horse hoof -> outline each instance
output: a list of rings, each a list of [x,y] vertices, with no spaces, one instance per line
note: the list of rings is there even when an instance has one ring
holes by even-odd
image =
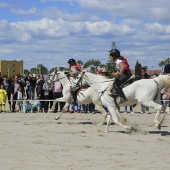
[[[59,120],[59,117],[57,117],[53,119],[58,120]]]
[[[125,132],[128,134],[132,132],[132,128],[128,128],[130,127],[126,128]]]
[[[160,130],[161,130],[161,125],[159,123],[156,127]]]

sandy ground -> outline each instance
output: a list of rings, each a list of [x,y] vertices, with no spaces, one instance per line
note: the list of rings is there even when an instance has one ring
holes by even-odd
[[[72,114],[64,113],[60,120],[54,120],[54,117],[59,113],[4,113],[6,114],[0,113],[0,163],[0,169],[3,170],[88,170],[109,170],[113,169],[120,170],[141,170],[145,169],[152,170],[170,170],[170,116],[167,115],[162,128],[160,131],[155,128],[152,122],[155,114],[141,114],[137,113],[131,114],[121,114],[127,118],[128,122],[136,126],[143,131],[139,132],[134,132],[130,134],[126,134],[122,128],[117,125],[111,125],[109,134],[105,133],[104,134],[105,126],[97,126],[92,123],[99,122],[102,118],[102,114],[77,114],[79,113]],[[140,108],[136,108],[135,111],[138,112]],[[146,134],[143,133],[145,130]]]

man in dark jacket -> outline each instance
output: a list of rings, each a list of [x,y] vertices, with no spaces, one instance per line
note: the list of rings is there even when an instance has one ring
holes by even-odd
[[[167,61],[167,63],[164,68],[164,72],[165,74],[169,74],[170,72],[170,61]]]
[[[150,74],[149,76],[146,72],[146,68],[144,67],[142,67],[141,71],[141,75],[140,79],[150,79]]]

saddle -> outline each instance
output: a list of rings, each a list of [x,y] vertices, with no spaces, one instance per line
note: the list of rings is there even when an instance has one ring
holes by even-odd
[[[108,86],[108,94],[111,96],[118,96],[117,92],[116,91],[113,87],[113,82],[110,82]],[[131,84],[135,81],[135,76],[134,75],[130,77],[126,82],[121,85],[121,87],[122,89],[127,86]]]
[[[121,87],[122,89],[127,86],[131,84],[135,81],[135,76],[133,74],[126,82],[121,85]]]
[[[73,90],[72,88],[70,89],[71,99],[71,103],[76,106],[77,104],[77,96],[80,92],[81,90],[85,90],[91,86],[88,85],[84,85],[86,86],[83,86]]]

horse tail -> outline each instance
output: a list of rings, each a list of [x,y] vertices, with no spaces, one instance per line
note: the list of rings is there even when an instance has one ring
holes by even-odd
[[[161,75],[159,76],[154,78],[155,81],[158,85],[160,89],[163,89],[165,87],[170,86],[170,76],[168,75]]]

